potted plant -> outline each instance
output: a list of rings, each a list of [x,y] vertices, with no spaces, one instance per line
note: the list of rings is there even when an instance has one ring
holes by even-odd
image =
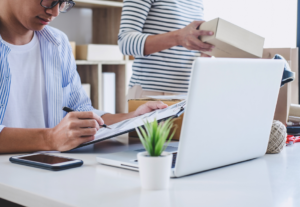
[[[142,127],[136,128],[136,130],[141,141],[141,142],[146,150],[145,152],[141,152],[137,154],[139,164],[139,168],[141,183],[143,189],[152,190],[160,190],[168,188],[169,184],[171,167],[172,159],[172,154],[164,151],[171,140],[175,133],[175,128],[171,134],[174,120],[170,118],[164,122],[158,123],[156,119],[152,122],[148,121],[144,122],[144,128]]]

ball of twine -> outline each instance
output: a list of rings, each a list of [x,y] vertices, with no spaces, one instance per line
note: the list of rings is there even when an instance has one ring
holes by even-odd
[[[270,154],[280,153],[283,148],[285,145],[287,133],[286,132],[286,128],[284,124],[279,121],[275,120],[273,122],[268,145],[267,152],[265,153]]]

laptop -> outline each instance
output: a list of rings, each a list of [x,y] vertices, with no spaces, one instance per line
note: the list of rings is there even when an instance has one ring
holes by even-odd
[[[257,59],[199,58],[194,61],[191,77],[183,123],[179,142],[171,143],[166,150],[173,154],[173,162],[170,168],[170,177],[179,177],[220,167],[256,158],[264,155],[266,151],[283,73],[284,64],[283,60]],[[140,149],[108,154],[104,154],[97,156],[97,161],[102,164],[134,170],[138,171],[137,153],[145,150],[141,147]]]

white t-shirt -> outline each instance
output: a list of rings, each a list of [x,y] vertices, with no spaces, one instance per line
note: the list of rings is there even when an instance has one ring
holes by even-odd
[[[8,103],[4,117],[3,123],[6,127],[25,128],[44,128],[48,126],[48,112],[44,70],[43,68],[40,49],[40,43],[35,33],[33,39],[27,45],[14,45],[7,43],[6,44],[10,47],[11,51],[8,56],[8,61],[11,74],[11,85]]]

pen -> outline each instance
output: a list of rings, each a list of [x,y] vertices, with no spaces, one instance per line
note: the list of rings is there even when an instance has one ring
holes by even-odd
[[[63,107],[63,110],[67,112],[67,113],[71,112],[75,111],[74,110],[68,107]],[[108,125],[104,124],[99,126],[110,129],[112,128],[110,128],[106,126]]]

